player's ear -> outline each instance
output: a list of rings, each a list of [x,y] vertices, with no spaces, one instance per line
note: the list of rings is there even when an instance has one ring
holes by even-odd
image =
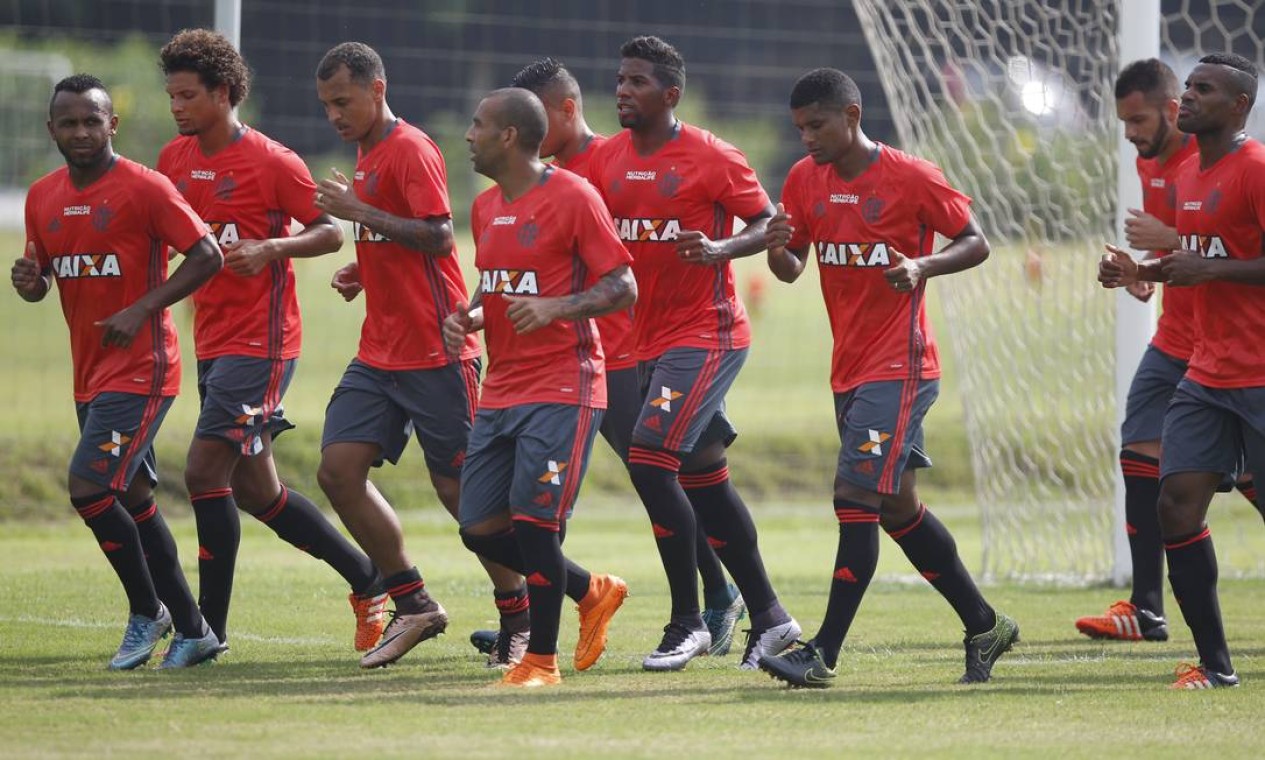
[[[1180,104],[1179,99],[1175,98],[1165,100],[1162,110],[1162,114],[1166,122],[1171,126],[1175,125]]]
[[[845,106],[845,117],[849,128],[854,128],[859,125],[861,120],[862,108],[860,104],[853,103]]]
[[[109,120],[109,136],[114,138],[117,134],[119,119],[118,115],[115,113],[111,113]]]
[[[568,121],[572,120],[574,118],[578,108],[576,101],[571,98],[564,98],[561,105],[561,108]]]
[[[381,102],[385,100],[386,81],[376,77],[371,84],[371,89],[375,102]]]
[[[676,85],[665,88],[664,93],[664,99],[666,104],[671,108],[676,108],[679,103],[682,93],[682,89]]]

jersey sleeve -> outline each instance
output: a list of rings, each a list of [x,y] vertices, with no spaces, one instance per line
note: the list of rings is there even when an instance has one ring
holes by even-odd
[[[277,202],[284,213],[306,226],[315,221],[323,212],[314,205],[316,185],[306,164],[293,151],[283,150],[276,157],[272,174],[274,178]]]
[[[23,247],[22,256],[28,257],[27,248],[33,242],[35,246],[35,259],[39,266],[42,273],[46,275],[51,271],[51,263],[46,249],[39,235],[40,225],[36,209],[38,204],[38,188],[32,188],[25,198],[25,234],[26,242]]]
[[[713,199],[732,215],[742,219],[748,219],[766,210],[769,204],[769,198],[743,154],[737,148],[722,141],[716,141],[717,153],[714,157],[713,170],[713,186],[717,191]]]
[[[971,219],[970,209],[971,199],[949,184],[942,171],[937,167],[927,162],[917,162],[915,166],[916,176],[911,178],[913,186],[919,188],[921,196],[918,206],[919,220],[935,232],[943,236],[951,238],[961,233]]]
[[[619,238],[612,219],[597,191],[585,181],[577,189],[573,202],[572,220],[576,249],[589,272],[596,277],[603,277],[619,267],[631,263],[632,258]]]
[[[1265,172],[1257,171],[1249,175],[1251,184],[1248,189],[1248,199],[1251,210],[1258,227],[1265,230]],[[1265,233],[1262,233],[1262,250],[1261,255],[1265,258]]]
[[[804,197],[805,191],[805,173],[802,168],[803,164],[797,163],[789,172],[783,187],[781,202],[785,211],[789,215],[794,231],[787,246],[789,249],[797,251],[805,249],[811,243],[811,233],[809,228],[810,216],[810,208]]]
[[[423,143],[417,151],[401,152],[399,163],[400,186],[413,218],[420,219],[451,216],[451,209],[447,192],[446,171],[441,154],[431,143]]]
[[[147,174],[145,180],[148,187],[150,235],[184,254],[209,232],[208,228],[166,177],[155,172]]]

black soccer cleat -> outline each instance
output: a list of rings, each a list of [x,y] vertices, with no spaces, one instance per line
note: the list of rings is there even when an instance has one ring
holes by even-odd
[[[965,672],[958,682],[962,684],[984,683],[990,680],[992,668],[1000,657],[1011,649],[1014,643],[1019,641],[1019,627],[1013,619],[997,611],[995,625],[991,630],[974,636],[968,636],[964,639],[965,651]]]
[[[774,678],[789,684],[791,688],[826,688],[836,677],[836,672],[827,666],[813,642],[796,642],[799,646],[779,655],[762,657],[757,666]]]
[[[496,646],[498,638],[498,630],[475,630],[470,636],[470,642],[477,651],[483,654],[490,654]]]

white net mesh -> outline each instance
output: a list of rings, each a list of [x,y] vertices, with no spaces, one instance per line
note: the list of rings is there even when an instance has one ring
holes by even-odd
[[[987,265],[937,284],[946,308],[984,522],[984,570],[987,577],[1078,581],[1107,577],[1112,567],[1112,516],[1118,443],[1114,394],[1113,297],[1095,284],[1095,269],[1103,241],[1114,239],[1117,125],[1112,88],[1120,66],[1115,38],[1121,10],[1114,0],[1015,1],[858,0],[857,11],[878,67],[904,148],[942,165],[949,179],[975,197],[974,210],[995,251]],[[1178,2],[1164,7],[1163,56],[1182,77],[1201,55],[1230,49],[1264,64],[1265,11],[1260,2]]]

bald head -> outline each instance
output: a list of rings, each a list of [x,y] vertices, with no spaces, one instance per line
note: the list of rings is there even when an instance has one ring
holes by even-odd
[[[532,156],[537,156],[548,128],[548,120],[545,109],[539,98],[529,90],[516,87],[495,90],[484,99],[488,117],[502,128],[513,127],[517,133],[517,145],[520,150]]]

